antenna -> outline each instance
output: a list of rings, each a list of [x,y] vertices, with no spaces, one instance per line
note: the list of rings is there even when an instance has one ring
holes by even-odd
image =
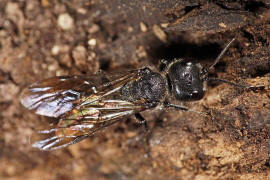
[[[213,64],[208,67],[204,68],[202,71],[202,76],[206,76],[211,68],[213,68],[219,61],[223,56],[230,46],[235,40],[235,38],[233,38],[226,46],[218,56],[215,60]],[[203,77],[203,79],[207,78],[208,77]]]
[[[236,87],[248,89],[254,90],[258,89],[262,90],[266,87],[263,85],[254,86],[248,85],[242,85],[237,83],[231,82],[227,80],[218,78],[209,78],[208,75],[209,70],[215,66],[223,56],[230,46],[235,40],[235,38],[233,38],[226,46],[219,55],[216,59],[213,64],[208,67],[202,69],[202,73],[203,80],[208,81],[216,81],[228,84]]]

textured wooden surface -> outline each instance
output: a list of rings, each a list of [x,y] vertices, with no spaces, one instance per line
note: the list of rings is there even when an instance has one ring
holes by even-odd
[[[44,0],[13,1],[3,0],[0,3],[0,167],[0,178],[25,179],[157,179],[268,179],[270,168],[270,95],[269,91],[270,65],[270,4],[268,0],[243,1],[208,3],[200,1],[189,1],[167,0],[163,1],[145,0],[128,1],[124,0],[72,0],[66,1]],[[269,85],[264,90],[256,91],[248,90],[244,91],[224,84],[210,83],[206,97],[200,101],[184,104],[196,110],[208,112],[212,116],[206,117],[186,112],[168,111],[150,111],[142,114],[148,120],[152,134],[149,145],[144,144],[144,130],[133,117],[117,124],[78,144],[53,152],[43,152],[31,147],[31,135],[47,124],[51,119],[35,115],[21,106],[19,102],[19,96],[23,88],[35,81],[57,75],[94,73],[101,69],[109,72],[136,68],[148,65],[156,68],[160,59],[168,59],[179,57],[194,59],[204,65],[211,64],[222,49],[234,36],[236,40],[222,60],[211,74],[239,83],[248,83],[252,85]]]

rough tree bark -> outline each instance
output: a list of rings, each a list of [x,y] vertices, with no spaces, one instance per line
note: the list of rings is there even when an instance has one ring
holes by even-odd
[[[64,1],[42,0],[14,1],[2,0],[0,4],[0,167],[0,177],[16,179],[28,178],[57,179],[255,179],[269,179],[270,165],[270,94],[269,90],[270,76],[270,4],[268,0],[255,0],[217,1],[211,2],[199,0],[166,0],[162,1],[152,0],[74,0]],[[145,144],[143,130],[132,117],[113,126],[82,142],[61,150],[50,152],[43,152],[30,147],[31,135],[46,125],[50,119],[34,115],[19,104],[19,95],[23,88],[37,80],[57,75],[94,73],[101,69],[105,71],[118,71],[124,68],[132,69],[148,65],[158,67],[160,58],[169,60],[179,57],[195,60],[204,65],[210,64],[222,49],[233,37],[237,39],[211,74],[237,83],[267,86],[261,91],[244,90],[224,84],[210,84],[206,95],[202,100],[184,104],[197,110],[208,112],[211,116],[205,117],[187,112],[171,111],[150,111],[143,114],[150,124],[151,134],[149,146]]]

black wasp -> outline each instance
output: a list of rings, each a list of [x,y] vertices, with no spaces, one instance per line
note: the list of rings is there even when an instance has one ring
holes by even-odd
[[[21,103],[27,108],[35,111],[36,114],[57,118],[57,122],[50,130],[39,131],[39,133],[48,135],[48,137],[35,143],[32,146],[44,150],[55,150],[78,142],[92,135],[96,132],[126,117],[133,115],[147,126],[146,121],[139,113],[145,110],[156,108],[168,108],[172,107],[177,109],[191,111],[186,107],[169,103],[169,97],[181,101],[193,101],[202,99],[206,90],[206,82],[211,80],[208,76],[208,72],[219,60],[234,40],[234,38],[224,49],[212,65],[204,69],[199,63],[185,62],[181,59],[177,59],[166,65],[166,68],[161,72],[155,72],[148,68],[144,68],[121,73],[108,75],[104,73],[84,76],[63,76],[50,78],[34,84],[24,90],[21,99]],[[221,80],[224,82],[235,85],[236,84]]]

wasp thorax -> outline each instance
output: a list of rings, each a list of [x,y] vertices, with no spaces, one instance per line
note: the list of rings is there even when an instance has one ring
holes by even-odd
[[[170,83],[172,96],[173,95],[177,100],[188,101],[197,100],[202,99],[205,93],[204,81],[202,79],[200,75],[201,73],[201,68],[200,64],[195,64],[191,62],[187,62],[178,61],[180,62],[176,62],[171,65],[168,71],[168,79]]]
[[[145,69],[145,73],[144,71],[143,74],[142,78],[138,79],[138,80],[131,83],[127,84],[122,88],[122,92],[123,98],[124,98],[130,101],[134,101],[142,99],[142,98],[146,100],[146,101],[154,106],[163,99],[164,96],[166,91],[166,83],[165,81],[159,73],[154,72],[149,69]]]

